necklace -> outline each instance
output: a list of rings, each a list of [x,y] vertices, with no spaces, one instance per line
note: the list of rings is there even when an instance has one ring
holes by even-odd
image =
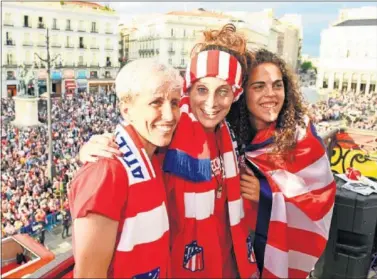
[[[220,164],[220,180],[214,172],[211,165],[211,169],[212,173],[216,180],[217,185],[216,194],[216,198],[220,199],[222,195],[223,186],[225,178],[225,173],[223,167],[223,159],[221,155],[220,149],[218,145],[216,134],[216,130],[215,133],[215,139],[216,147]]]

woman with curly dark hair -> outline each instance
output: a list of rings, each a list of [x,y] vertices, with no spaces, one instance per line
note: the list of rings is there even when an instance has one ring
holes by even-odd
[[[255,201],[253,215],[257,216],[255,225],[255,237],[253,244],[259,271],[263,278],[306,278],[326,246],[331,219],[336,188],[325,149],[307,115],[307,110],[293,74],[281,58],[265,49],[249,54],[249,74],[244,96],[232,109],[228,119],[235,131],[241,150],[241,167],[256,174],[254,180],[247,175],[241,175],[241,191],[244,197]]]

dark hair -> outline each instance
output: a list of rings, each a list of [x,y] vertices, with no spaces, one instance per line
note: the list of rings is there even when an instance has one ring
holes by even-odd
[[[265,49],[261,49],[253,53],[249,52],[247,61],[248,67],[248,74],[250,75],[253,69],[262,64],[267,63],[271,63],[277,66],[281,72],[284,85],[285,95],[283,106],[278,116],[275,135],[274,146],[274,151],[283,153],[294,147],[296,143],[295,137],[297,126],[305,127],[304,117],[307,113],[307,108],[304,102],[295,77],[293,72],[289,68],[283,59],[282,59],[275,54]],[[237,103],[232,106],[231,111],[228,115],[227,119],[236,135],[239,145],[248,144],[253,138],[257,132],[249,120],[254,116],[249,111],[246,104],[246,97],[248,84],[244,82],[244,94]]]

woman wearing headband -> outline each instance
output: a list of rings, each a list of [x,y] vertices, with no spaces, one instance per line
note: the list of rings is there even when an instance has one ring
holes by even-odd
[[[164,161],[165,183],[168,198],[171,235],[172,277],[177,278],[234,278],[238,276],[245,278],[258,275],[251,240],[245,219],[244,206],[240,193],[240,183],[238,163],[232,137],[225,119],[233,103],[237,101],[243,91],[242,86],[246,73],[246,41],[240,34],[236,33],[234,25],[227,25],[221,30],[204,32],[204,42],[196,46],[186,72],[184,84],[184,95],[181,100],[181,118],[171,144],[166,152]]]

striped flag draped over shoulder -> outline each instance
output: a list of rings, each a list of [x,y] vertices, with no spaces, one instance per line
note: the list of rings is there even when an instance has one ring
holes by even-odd
[[[271,153],[274,127],[270,133],[262,131],[255,137],[251,145],[246,148],[246,159],[260,171],[265,177],[261,183],[261,198],[258,210],[257,231],[258,235],[258,225],[269,219],[268,225],[264,226],[260,225],[261,234],[265,234],[267,240],[263,245],[262,259],[263,265],[263,278],[306,278],[323,252],[327,243],[330,227],[336,191],[336,185],[330,167],[325,148],[321,139],[317,134],[313,125],[307,117],[306,121],[306,128],[299,128],[296,134],[296,147],[290,152],[289,156],[293,160],[285,160],[280,156]],[[269,198],[263,198],[266,194]]]

